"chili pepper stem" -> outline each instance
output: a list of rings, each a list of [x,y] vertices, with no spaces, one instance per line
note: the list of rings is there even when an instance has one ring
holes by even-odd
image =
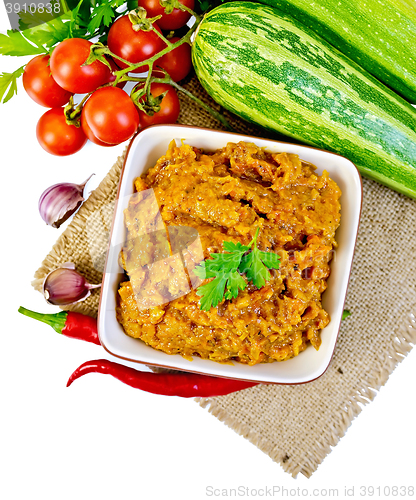
[[[18,312],[24,315],[45,323],[51,326],[56,332],[61,334],[63,329],[65,325],[68,313],[64,311],[54,314],[48,314],[38,313],[27,309],[21,306],[18,310]]]
[[[93,343],[97,345],[101,345],[100,340],[98,335],[97,322],[95,318],[75,312],[69,311],[64,311],[54,314],[44,314],[35,312],[20,306],[18,312],[22,314],[47,324],[53,328],[56,332],[73,339],[82,340]]]

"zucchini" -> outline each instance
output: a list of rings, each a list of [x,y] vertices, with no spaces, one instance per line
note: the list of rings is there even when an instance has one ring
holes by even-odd
[[[208,93],[222,106],[246,120],[294,138],[308,144],[338,153],[350,159],[363,174],[411,197],[416,198],[416,112],[410,104],[389,89],[298,21],[263,4],[239,1],[223,4],[209,12],[201,23],[195,37],[192,49],[193,64],[199,80]]]
[[[385,84],[411,102],[416,104],[416,58],[413,53],[413,49],[416,45],[416,9],[414,0],[352,0],[347,2],[338,0],[315,0],[307,2],[303,0],[257,0],[292,16],[314,31]]]

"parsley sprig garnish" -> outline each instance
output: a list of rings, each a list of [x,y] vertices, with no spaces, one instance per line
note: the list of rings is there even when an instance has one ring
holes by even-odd
[[[12,73],[0,73],[0,103],[5,103],[11,99],[17,92],[17,81],[19,77],[23,74],[24,70],[24,65]]]
[[[255,235],[248,246],[227,241],[223,242],[224,253],[210,253],[211,258],[204,261],[194,269],[194,273],[202,279],[215,278],[208,283],[197,288],[197,294],[201,297],[200,304],[200,310],[210,311],[211,307],[216,307],[224,298],[228,300],[237,297],[240,290],[244,290],[247,286],[247,282],[251,281],[258,288],[262,288],[270,277],[268,269],[279,269],[280,257],[277,253],[261,251],[257,247],[257,239],[260,228],[257,228]],[[247,281],[242,277],[244,273]]]

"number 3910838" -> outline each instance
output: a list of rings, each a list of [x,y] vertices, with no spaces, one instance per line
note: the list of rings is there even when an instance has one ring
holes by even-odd
[[[11,14],[28,13],[33,14],[37,13],[40,14],[44,13],[53,14],[61,14],[61,6],[60,2],[57,2],[52,5],[52,3],[34,3],[36,2],[29,3],[9,2],[5,4],[7,14]]]

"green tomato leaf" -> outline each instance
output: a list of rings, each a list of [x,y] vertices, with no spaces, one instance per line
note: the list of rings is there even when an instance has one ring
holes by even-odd
[[[23,66],[18,69],[12,73],[0,73],[0,102],[6,103],[8,101],[13,97],[13,95],[17,94],[17,81],[19,77],[23,74],[25,66]]]

